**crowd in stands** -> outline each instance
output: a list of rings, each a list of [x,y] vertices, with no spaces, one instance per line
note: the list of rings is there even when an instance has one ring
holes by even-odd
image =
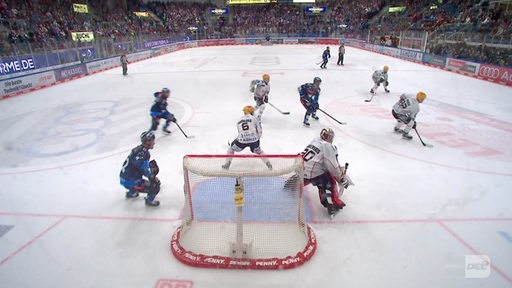
[[[512,5],[494,4],[481,0],[353,0],[317,1],[316,6],[326,6],[326,14],[312,15],[304,12],[304,6],[293,4],[237,5],[229,6],[229,15],[211,15],[208,8],[219,8],[210,3],[180,2],[151,2],[145,3],[141,0],[112,1],[88,0],[89,14],[73,12],[72,4],[84,2],[79,0],[0,0],[0,54],[2,58],[37,51],[41,49],[49,50],[71,48],[78,43],[71,41],[71,32],[82,31],[94,31],[94,38],[114,44],[131,37],[141,37],[145,39],[155,39],[177,37],[188,37],[197,39],[212,38],[225,38],[272,35],[337,37],[363,37],[371,32],[380,39],[390,39],[394,41],[381,41],[383,45],[399,45],[400,31],[425,31],[436,36],[451,33],[479,33],[488,37],[500,37],[509,41],[503,44],[512,46]],[[429,42],[428,52],[453,57],[471,59],[499,65],[512,66],[512,60],[509,56],[510,48],[494,48],[493,45],[435,38],[439,40]],[[393,6],[406,7],[393,13],[387,9]],[[140,17],[132,12],[147,12],[147,17]],[[111,53],[120,52],[113,49]]]

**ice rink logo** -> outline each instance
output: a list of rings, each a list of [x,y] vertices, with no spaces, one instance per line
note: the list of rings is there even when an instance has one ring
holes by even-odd
[[[465,278],[486,278],[490,276],[491,268],[491,261],[488,255],[465,255]]]

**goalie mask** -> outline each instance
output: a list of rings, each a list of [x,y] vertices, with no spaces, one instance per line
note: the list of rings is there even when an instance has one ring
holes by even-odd
[[[327,142],[332,143],[335,135],[334,131],[330,128],[325,128],[321,130],[320,137],[323,140]]]

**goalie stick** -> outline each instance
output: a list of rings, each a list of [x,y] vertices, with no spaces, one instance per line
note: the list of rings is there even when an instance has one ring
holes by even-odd
[[[279,112],[284,115],[288,115],[291,113],[289,112],[285,112],[281,110],[272,104],[273,103],[268,102],[267,103]]]
[[[434,146],[432,144],[428,144],[423,141],[419,133],[416,128],[416,126],[414,129],[419,139],[423,146],[431,148]]]
[[[189,139],[195,138],[195,136],[191,135],[187,135],[176,121],[175,123],[176,125],[185,137]]]

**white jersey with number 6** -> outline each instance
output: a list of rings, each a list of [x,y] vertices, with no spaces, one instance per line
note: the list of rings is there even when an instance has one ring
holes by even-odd
[[[315,138],[305,149],[301,154],[305,162],[304,173],[305,179],[311,179],[328,172],[335,177],[338,182],[341,180],[341,168],[338,161],[338,154],[336,146],[319,138]]]
[[[415,95],[409,94],[405,94],[405,93],[401,95],[399,100],[394,105],[392,109],[396,112],[394,113],[406,115],[412,119],[413,120],[415,120],[416,116],[420,110],[418,102]]]
[[[238,134],[237,140],[241,143],[252,143],[260,140],[262,133],[262,129],[260,123],[255,116],[249,114],[241,117],[237,124]]]

